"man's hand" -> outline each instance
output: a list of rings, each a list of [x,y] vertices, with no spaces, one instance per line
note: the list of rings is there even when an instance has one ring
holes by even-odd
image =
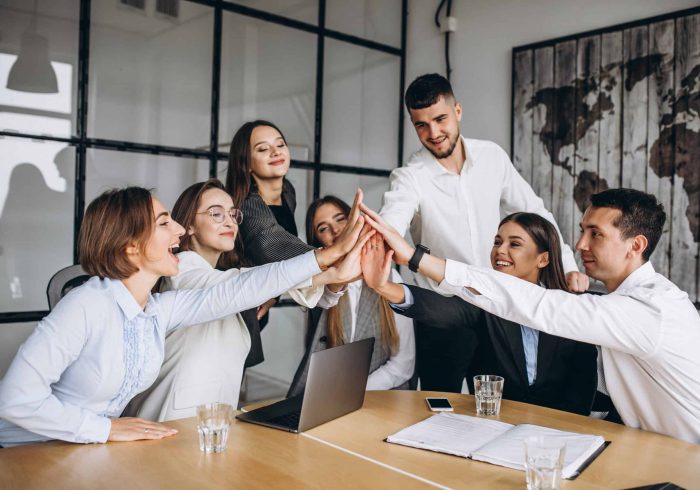
[[[587,291],[589,287],[590,280],[588,276],[580,272],[576,271],[573,271],[566,274],[566,278],[567,286],[570,292],[575,293],[581,293]]]
[[[381,234],[389,247],[394,251],[394,261],[400,265],[406,265],[415,252],[415,248],[408,244],[404,238],[390,225],[383,220],[380,215],[363,204],[359,207],[365,215],[366,222]]]
[[[368,287],[375,290],[386,286],[390,276],[393,251],[385,251],[384,241],[381,235],[376,234],[364,245],[361,261],[363,279]]]
[[[328,271],[332,276],[332,284],[343,284],[354,281],[362,277],[361,260],[362,251],[363,247],[377,232],[368,225],[365,225],[354,247],[345,256],[340,262],[336,264]]]
[[[177,434],[177,430],[156,422],[149,421],[141,418],[126,417],[124,418],[116,418],[111,420],[111,428],[108,441],[131,441],[149,439],[160,439]]]
[[[358,188],[345,228],[341,234],[330,247],[320,249],[316,250],[316,257],[320,267],[324,269],[336,263],[353,249],[357,242],[365,224],[364,219],[360,214],[360,207],[363,195],[362,190]]]

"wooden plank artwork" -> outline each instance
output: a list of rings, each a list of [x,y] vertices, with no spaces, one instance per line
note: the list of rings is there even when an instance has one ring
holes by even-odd
[[[566,242],[573,245],[578,236],[578,224],[594,193],[608,188],[629,187],[654,194],[666,210],[667,220],[651,260],[656,270],[670,278],[697,303],[700,286],[700,122],[700,13],[695,9],[621,27],[513,49],[513,163],[553,213]]]

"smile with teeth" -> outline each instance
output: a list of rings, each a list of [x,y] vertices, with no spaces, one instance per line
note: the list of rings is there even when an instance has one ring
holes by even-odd
[[[179,243],[174,243],[169,246],[169,252],[174,255],[179,249]]]
[[[501,260],[497,260],[496,262],[496,266],[503,267],[511,266],[514,264],[511,262],[509,262]]]

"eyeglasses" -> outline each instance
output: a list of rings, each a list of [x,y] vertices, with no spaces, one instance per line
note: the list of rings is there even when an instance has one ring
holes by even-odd
[[[213,206],[207,210],[196,214],[208,214],[212,219],[216,223],[223,223],[225,220],[227,215],[237,224],[241,224],[243,220],[243,214],[241,210],[236,208],[230,208],[227,212],[223,207],[219,206]]]

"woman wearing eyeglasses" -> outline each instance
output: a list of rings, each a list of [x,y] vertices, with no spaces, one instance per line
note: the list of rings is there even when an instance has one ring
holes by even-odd
[[[166,336],[164,363],[157,379],[151,388],[134,399],[127,408],[125,414],[152,420],[164,421],[196,416],[196,405],[217,401],[237,406],[245,362],[251,347],[250,324],[257,322],[256,309],[251,309],[214,321],[187,329],[173,331]],[[241,211],[234,207],[232,199],[220,181],[212,179],[191,186],[182,193],[173,207],[173,218],[184,227],[185,233],[180,242],[180,269],[177,275],[164,279],[161,291],[208,287],[240,273],[239,266],[248,265],[235,248],[240,239],[238,230],[245,217]],[[323,287],[312,287],[310,279],[288,293],[302,306],[313,308],[317,304],[324,291]],[[329,294],[328,302],[338,301]]]

